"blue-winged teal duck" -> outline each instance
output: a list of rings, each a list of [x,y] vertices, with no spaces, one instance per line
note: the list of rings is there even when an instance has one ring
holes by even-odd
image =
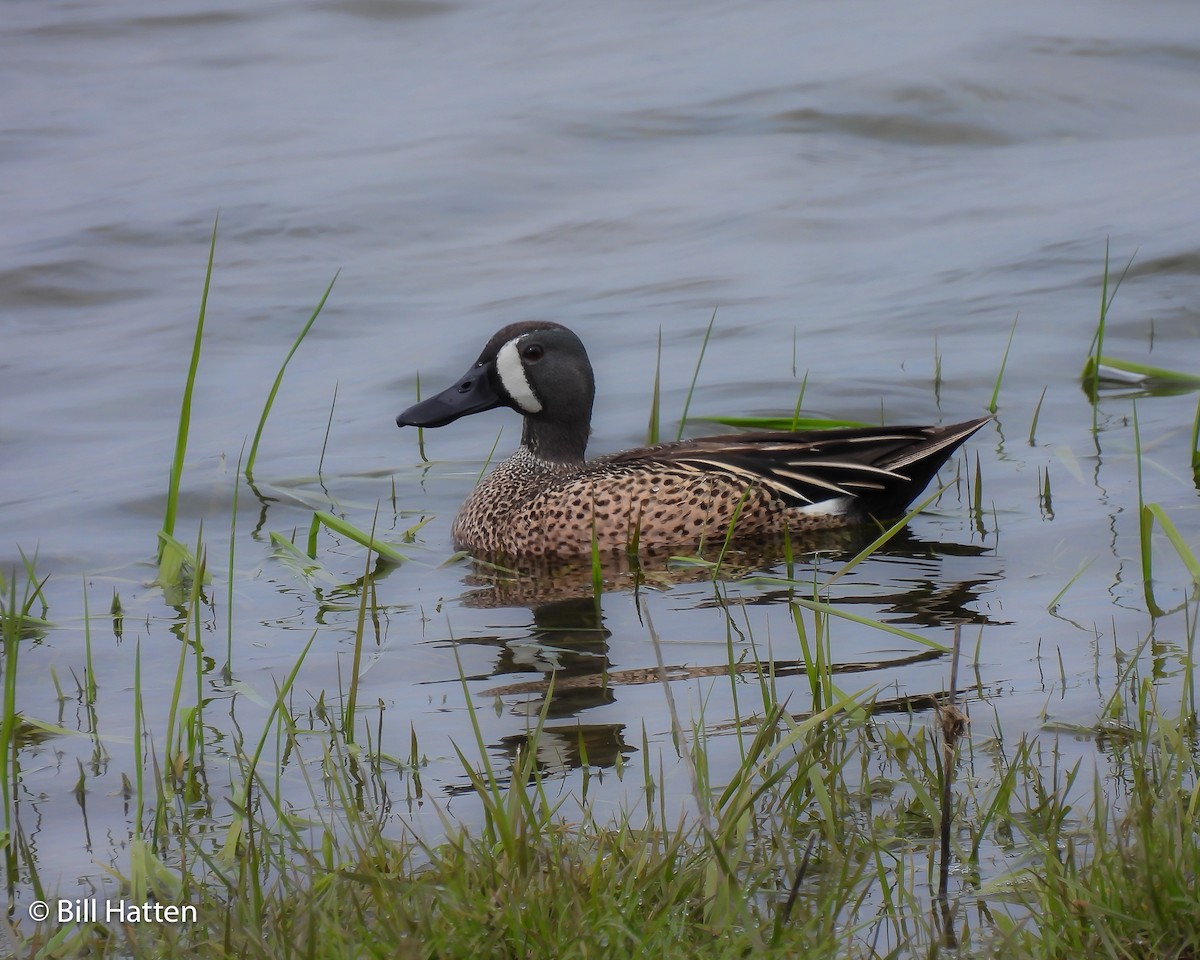
[[[900,515],[957,447],[990,418],[943,426],[857,428],[802,432],[758,432],[692,439],[586,459],[595,382],[585,347],[574,333],[557,323],[535,321],[512,324],[495,333],[471,368],[450,388],[407,409],[396,418],[399,426],[439,427],[471,414],[507,405],[523,416],[521,447],[479,484],[459,512],[453,526],[454,542],[477,555],[514,558],[588,554],[594,539],[601,551],[623,550],[632,543],[651,551],[724,537],[732,521],[739,537],[810,528],[839,526]]]

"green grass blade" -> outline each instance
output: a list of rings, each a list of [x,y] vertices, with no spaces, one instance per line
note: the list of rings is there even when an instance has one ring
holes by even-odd
[[[660,413],[661,399],[660,394],[661,378],[662,335],[660,326],[658,334],[655,373],[653,385],[651,404],[647,432],[647,444],[652,446],[659,443],[660,431]]]
[[[1141,386],[1152,386],[1156,385],[1175,386],[1200,387],[1200,374],[1186,373],[1106,356],[1102,356],[1092,366],[1092,374],[1099,381],[1110,380],[1124,385],[1133,384]]]
[[[1161,616],[1164,612],[1157,604],[1154,596],[1152,578],[1152,537],[1153,515],[1144,502],[1142,463],[1142,453],[1137,405],[1135,401],[1132,408],[1132,418],[1135,452],[1137,501],[1138,505],[1140,555],[1141,560],[1144,594],[1148,610],[1153,617]]]
[[[420,459],[424,463],[430,462],[426,454],[424,446],[424,428],[417,426],[418,451]],[[417,403],[421,402],[421,391],[420,374],[418,370],[416,377],[416,382],[415,386]]]
[[[594,603],[598,619],[601,613],[601,607],[603,592],[603,568],[599,549],[595,515],[593,510],[591,530],[590,559],[590,569]]]
[[[230,512],[230,526],[228,552],[228,573],[226,591],[226,661],[222,669],[224,679],[228,682],[232,675],[233,666],[232,657],[234,626],[233,622],[234,612],[234,596],[236,541],[239,493],[239,484],[235,479]],[[235,478],[241,475],[241,465],[245,451],[245,438],[240,450],[236,469],[234,474]]]
[[[676,439],[682,439],[687,420],[688,413],[706,350],[713,328],[717,312],[715,308],[714,310],[704,336],[690,386],[686,398]]]
[[[1086,394],[1093,405],[1093,434],[1098,433],[1098,411],[1096,407],[1099,368],[1104,354],[1104,341],[1107,323],[1107,316],[1119,288],[1126,276],[1137,253],[1136,249],[1110,292],[1110,245],[1106,238],[1106,243],[1102,283],[1100,313],[1097,329],[1092,342],[1092,348],[1081,375],[1081,380]]]
[[[245,473],[247,480],[252,481],[253,471],[259,445],[266,422],[283,379],[287,366],[319,315],[325,304],[339,275],[335,273],[315,308],[293,343],[282,364],[267,397],[246,462]]]
[[[307,555],[282,534],[272,531],[270,537],[274,557],[295,573],[315,589],[335,587],[340,581],[316,559]]]
[[[1047,611],[1053,614],[1062,598],[1066,593],[1083,575],[1096,559],[1094,557],[1087,560],[1055,596],[1047,606]]]
[[[1108,293],[1110,269],[1110,238],[1106,237],[1104,264],[1102,282],[1100,312],[1097,329],[1093,338],[1094,352],[1093,356],[1098,359],[1103,353],[1103,346],[1106,327],[1107,314],[1111,301]]]
[[[793,411],[793,415],[788,429],[792,432],[802,429],[800,425],[802,421],[800,413],[807,385],[808,372],[806,371],[801,384]]]
[[[3,804],[4,838],[13,837],[15,814],[13,802],[19,785],[14,780],[10,764],[16,760],[15,738],[19,720],[16,694],[18,669],[19,641],[24,630],[22,612],[17,597],[15,574],[7,584],[7,601],[0,599],[0,637],[3,643],[3,701],[0,705],[0,800]],[[9,859],[15,857],[15,846],[3,842],[0,847],[5,854],[10,876],[14,876]]]
[[[93,657],[93,647],[91,635],[91,619],[89,609],[87,582],[85,577],[83,586],[84,634],[84,661],[85,675],[84,702],[89,706],[95,704],[97,688]],[[114,591],[114,600],[116,595]]]
[[[1165,612],[1157,605],[1153,590],[1152,573],[1152,543],[1153,515],[1147,506],[1142,506],[1139,510],[1139,538],[1144,594],[1148,610],[1153,617],[1161,616]]]
[[[339,382],[335,381],[329,414],[322,442],[321,451],[318,463],[317,473],[320,478],[323,474],[323,467],[332,428],[332,422],[335,411],[339,386]]]
[[[142,726],[143,718],[142,707],[143,703],[141,679],[141,642],[140,637],[135,646],[133,690],[133,743],[134,765],[134,801],[135,805],[134,818],[135,835],[140,836],[144,835],[144,816],[146,803],[144,790],[145,762],[144,764]]]
[[[939,497],[948,487],[942,486],[925,497],[908,511],[904,516],[882,531],[880,535],[850,560],[840,567],[838,571],[829,578],[824,585],[825,590],[864,560],[872,556],[885,544],[904,528],[931,503]]]
[[[246,784],[248,789],[256,774],[257,768],[269,737],[271,727],[277,716],[286,717],[289,724],[291,720],[287,710],[287,698],[316,637],[319,631],[314,631],[302,649],[295,663],[277,693],[263,728],[263,732],[249,761],[246,772]]]
[[[998,398],[1004,373],[1017,326],[1019,315],[1014,320],[1002,359],[995,383],[994,389],[988,409],[991,414],[995,414],[998,407]]]
[[[188,586],[199,570],[202,578],[201,583],[207,584],[212,579],[191,549],[171,535],[159,531],[160,557],[156,582],[162,588],[169,603],[182,603],[186,598]]]
[[[1194,421],[1191,439],[1191,463],[1195,485],[1200,486],[1200,400],[1197,404],[1197,409]]]
[[[1158,522],[1164,533],[1175,548],[1193,580],[1195,584],[1200,585],[1200,561],[1185,540],[1173,522],[1165,512],[1160,504],[1155,503],[1145,506],[1146,512]]]
[[[215,256],[215,246],[219,217],[219,213],[214,221],[199,313],[195,330],[192,352],[182,400],[175,449],[170,472],[166,508],[162,530],[170,538],[174,533],[177,513],[178,495],[186,451],[190,422],[192,399],[197,369],[201,351],[202,339]],[[161,561],[166,542],[160,538],[157,555]]]
[[[934,360],[934,379],[933,383],[934,389],[935,402],[940,404],[940,392],[942,384],[942,356],[939,350],[937,336],[935,332],[933,340]]]
[[[385,559],[397,564],[404,563],[408,558],[396,548],[386,542],[379,540],[349,523],[325,511],[316,511],[315,515],[328,529],[346,537],[375,552]]]
[[[354,743],[354,721],[357,708],[358,694],[361,677],[363,641],[365,633],[366,617],[369,601],[374,591],[371,557],[373,552],[368,548],[364,561],[364,566],[353,646],[350,681],[343,716],[343,736],[348,744]],[[373,542],[378,516],[378,505],[373,520],[370,538]]]
[[[1030,446],[1035,446],[1035,440],[1036,430],[1048,386],[1049,385],[1045,385],[1040,395],[1033,414],[1030,428],[1028,441]]]
[[[794,415],[785,417],[757,416],[707,416],[700,419],[707,421],[737,428],[772,431],[786,431],[819,430],[849,427],[864,427],[869,425],[859,421],[809,417],[801,417]]]
[[[950,647],[917,634],[889,624],[852,613],[825,602],[796,597],[793,601],[800,606],[819,612],[828,616],[833,616],[876,629],[906,639],[923,646],[945,653],[950,652]]]
[[[718,556],[712,568],[711,576],[714,581],[718,578],[736,531],[737,524],[744,507],[751,493],[755,489],[754,484],[746,487],[737,504],[725,533]]]

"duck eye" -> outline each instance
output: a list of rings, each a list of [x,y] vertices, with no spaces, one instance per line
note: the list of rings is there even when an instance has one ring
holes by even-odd
[[[539,360],[543,357],[545,352],[544,347],[539,344],[529,344],[522,349],[522,355],[524,359],[531,362],[535,362]]]

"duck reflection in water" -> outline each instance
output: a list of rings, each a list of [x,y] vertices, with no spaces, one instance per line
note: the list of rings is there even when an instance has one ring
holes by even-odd
[[[794,558],[791,581],[780,541],[740,542],[725,552],[718,570],[715,560],[699,554],[686,557],[609,555],[600,559],[604,595],[596,602],[591,560],[524,563],[519,570],[506,570],[490,563],[473,562],[464,581],[474,588],[463,596],[463,605],[478,608],[525,608],[533,619],[526,636],[461,638],[457,643],[494,646],[498,653],[490,674],[472,677],[476,682],[497,681],[480,689],[480,696],[499,698],[508,712],[530,718],[530,731],[504,737],[494,746],[513,758],[525,744],[535,751],[538,769],[545,773],[570,769],[584,763],[601,768],[616,764],[640,750],[645,717],[633,725],[584,721],[590,712],[618,704],[623,692],[648,684],[686,682],[737,675],[753,679],[764,667],[755,658],[763,649],[732,665],[723,634],[698,648],[714,651],[708,662],[696,662],[694,644],[682,662],[668,651],[661,670],[647,641],[645,658],[635,664],[613,662],[612,633],[602,612],[603,606],[686,591],[689,609],[747,606],[777,608],[781,617],[790,618],[792,599],[813,597],[813,585],[822,583],[872,541],[879,530],[850,528],[822,532],[818,541],[805,537],[806,554]],[[888,623],[946,629],[951,626],[1000,624],[985,611],[988,585],[1002,576],[1000,564],[988,549],[977,544],[924,540],[905,527],[840,581],[836,604],[870,607],[866,615]],[[945,669],[913,671],[919,664],[943,659],[941,650],[920,648],[910,652],[834,663],[834,675],[864,674],[864,686],[877,676],[883,687],[902,671],[930,686],[875,701],[877,712],[932,709],[943,692]],[[806,666],[802,659],[779,658],[777,645],[768,669],[778,678],[804,674]],[[697,599],[695,587],[708,583],[714,586]],[[747,586],[734,597],[728,588],[741,582]],[[780,634],[795,629],[789,621]]]

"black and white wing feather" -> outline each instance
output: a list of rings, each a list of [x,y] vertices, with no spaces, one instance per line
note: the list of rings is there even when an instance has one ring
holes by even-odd
[[[861,507],[878,516],[898,515],[924,487],[959,445],[991,418],[984,418],[953,425],[932,427],[914,426],[839,429],[826,431],[746,433],[675,442],[621,453],[605,459],[615,465],[649,461],[697,472],[730,474],[749,484],[768,489],[789,507],[807,508],[846,498],[861,501]]]

